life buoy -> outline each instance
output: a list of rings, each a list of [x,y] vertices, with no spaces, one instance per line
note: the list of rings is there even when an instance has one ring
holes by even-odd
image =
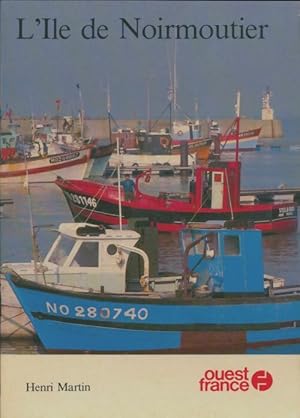
[[[183,134],[183,131],[181,130],[180,130],[176,133],[180,136],[184,135]]]
[[[170,144],[170,139],[168,137],[164,136],[160,138],[160,143],[163,148],[167,148]]]

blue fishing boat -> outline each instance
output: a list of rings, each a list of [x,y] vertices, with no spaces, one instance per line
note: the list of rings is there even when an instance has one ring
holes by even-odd
[[[78,274],[81,267],[73,264],[77,259],[85,272],[99,268],[99,274],[94,277],[94,284],[90,290],[88,286],[62,286],[58,282],[49,284],[29,279],[13,269],[13,264],[6,270],[6,278],[31,321],[42,344],[47,351],[63,352],[134,353],[152,352],[157,353],[245,353],[250,349],[277,345],[279,349],[286,344],[300,344],[300,287],[285,287],[283,283],[264,276],[261,232],[257,230],[210,225],[192,224],[180,233],[180,242],[183,253],[184,273],[178,276],[149,277],[149,260],[144,251],[135,247],[136,234],[130,245],[122,243],[122,236],[130,231],[99,230],[95,225],[72,224],[64,229],[69,231],[76,243],[71,245],[63,268],[69,267],[68,273],[71,278],[72,268]],[[127,288],[126,269],[129,256],[133,251],[142,257],[145,270],[136,282],[136,289]],[[79,256],[80,246],[93,241],[97,262],[90,267]]]

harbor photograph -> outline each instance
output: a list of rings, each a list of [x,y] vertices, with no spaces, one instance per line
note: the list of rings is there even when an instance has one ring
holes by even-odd
[[[0,163],[1,259],[1,337],[3,354],[300,354],[300,255],[299,212],[300,193],[299,4],[295,2],[218,2],[218,12],[207,2],[107,2],[3,1],[1,5],[2,34]]]

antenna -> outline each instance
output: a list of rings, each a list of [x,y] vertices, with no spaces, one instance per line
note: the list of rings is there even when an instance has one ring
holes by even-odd
[[[79,82],[78,84],[77,82],[76,86],[78,90],[79,95],[80,107],[80,116],[81,134],[81,139],[83,139],[84,121],[84,115],[83,104],[82,95]]]
[[[147,89],[147,113],[148,127],[148,131],[149,133],[151,129],[150,114],[150,82],[148,78]]]
[[[109,81],[107,81],[107,106],[108,120],[109,138],[110,143],[112,143],[112,138],[111,121],[111,103],[110,88]]]
[[[121,232],[122,230],[122,214],[121,195],[121,189],[120,170],[120,152],[119,141],[119,137],[117,134],[117,159],[118,157],[117,168],[118,186],[118,200],[119,218],[119,228]]]
[[[122,215],[121,194],[121,188],[120,167],[120,150],[119,135],[116,136],[117,152],[117,173],[118,193],[118,202],[119,222],[119,228],[121,232],[122,230]],[[110,87],[109,82],[107,82],[107,107],[109,126],[109,131],[110,143],[111,141],[111,106]]]
[[[24,182],[24,187],[27,192],[28,196],[29,217],[30,223],[30,227],[32,246],[32,252],[34,267],[34,271],[35,279],[37,282],[37,275],[38,269],[37,265],[38,261],[38,249],[36,241],[36,236],[33,223],[32,206],[31,193],[29,183],[29,176],[27,160],[25,145],[24,141],[23,139],[24,153],[24,158],[25,168],[26,174]],[[34,126],[34,118],[32,113],[31,117],[32,129],[32,140],[33,142]]]
[[[236,151],[235,158],[236,162],[238,161],[239,149],[239,142],[240,124],[240,92],[238,89],[237,94],[237,96],[235,108],[236,114]]]

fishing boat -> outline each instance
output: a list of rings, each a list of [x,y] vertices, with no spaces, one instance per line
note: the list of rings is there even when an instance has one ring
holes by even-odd
[[[93,165],[94,159],[98,159],[97,169],[103,173],[107,163],[113,150],[112,144],[104,145],[96,145],[92,143],[83,145],[69,146],[62,150],[61,146],[56,142],[55,137],[49,136],[45,130],[39,127],[35,132],[32,139],[26,140],[14,131],[5,132],[0,134],[1,149],[0,172],[0,184],[11,183],[23,183],[27,177],[32,182],[53,182],[58,175],[79,179],[88,177]]]
[[[150,167],[158,164],[163,165],[177,166],[182,165],[182,143],[173,143],[172,134],[164,132],[148,132],[145,130],[140,130],[133,134],[127,131],[115,133],[112,137],[115,141],[118,136],[120,144],[120,152],[119,156],[115,150],[109,161],[110,166],[115,167],[120,163],[125,167],[132,167],[145,166]],[[185,165],[193,166],[199,160],[207,160],[211,149],[212,140],[207,138],[187,142],[187,148],[185,152],[186,156],[186,161]]]
[[[261,127],[242,131],[240,129],[240,93],[238,90],[235,108],[236,116],[226,130],[222,132],[219,123],[215,120],[211,120],[208,124],[208,136],[214,139],[214,149],[216,146],[216,142],[218,142],[218,147],[222,151],[233,151],[236,147],[236,141],[238,141],[240,151],[251,151],[256,149],[261,130]],[[173,133],[174,144],[178,145],[182,143],[183,140],[196,144],[201,138],[201,125],[198,121],[194,122],[190,120],[183,123],[175,125],[175,133]]]
[[[53,352],[118,353],[246,353],[250,350],[274,346],[282,347],[286,344],[300,344],[300,288],[280,286],[268,279],[264,281],[261,232],[253,229],[237,229],[232,224],[229,229],[219,225],[192,224],[180,234],[184,271],[182,275],[149,277],[149,258],[144,251],[135,247],[139,235],[132,231],[111,230],[87,224],[72,224],[60,225],[60,237],[54,244],[43,263],[39,264],[39,280],[33,279],[33,265],[10,264],[5,267],[6,279],[21,304],[45,350]],[[134,289],[129,286],[126,274],[129,257],[134,253],[141,257],[143,266],[142,274],[136,278]],[[62,259],[59,250],[63,248],[68,250]],[[63,236],[70,238],[63,245]]]
[[[138,241],[142,238],[143,248],[150,250],[150,245],[155,237],[153,229],[146,226],[140,226],[136,228],[140,233],[133,230],[118,231],[110,229],[106,230],[102,227],[97,227],[87,224],[69,224],[65,223],[59,225],[58,229],[54,229],[53,225],[43,225],[58,234],[45,257],[41,257],[37,240],[37,232],[42,226],[34,226],[33,237],[33,258],[30,262],[4,263],[1,268],[2,273],[8,268],[12,269],[21,276],[38,283],[45,283],[67,289],[72,288],[80,288],[89,291],[100,291],[98,276],[103,276],[105,288],[115,279],[118,284],[125,273],[126,276],[126,289],[133,288],[137,286],[133,272],[139,271],[140,267],[133,264],[139,260],[131,259],[127,265],[129,255],[128,248],[134,247],[130,252],[139,254],[141,245]],[[31,322],[23,310],[7,281],[3,273],[1,279],[1,338],[16,337],[28,337],[34,334]],[[154,273],[158,272],[158,262],[156,256],[147,265],[146,270]],[[71,256],[76,253],[75,259]]]
[[[148,218],[156,225],[159,231],[170,232],[182,230],[189,222],[236,220],[242,223],[252,222],[255,227],[266,233],[279,233],[297,230],[297,205],[292,201],[280,200],[280,196],[275,194],[272,202],[266,202],[254,200],[249,202],[245,197],[240,198],[241,161],[218,161],[212,162],[207,166],[196,167],[195,176],[191,179],[188,193],[180,193],[160,192],[156,195],[146,193],[140,189],[142,185],[144,190],[151,179],[151,171],[146,171],[137,176],[135,180],[135,192],[132,200],[125,200],[125,191],[121,190],[122,222],[125,226],[128,218]],[[55,183],[63,192],[74,219],[77,223],[87,221],[96,224],[116,225],[119,221],[119,196],[118,187],[110,184],[87,180],[70,180],[58,178]]]
[[[236,123],[236,119],[234,119],[228,129],[222,133],[219,123],[214,120],[210,121],[209,126],[209,137],[213,138],[217,137],[222,151],[230,151],[234,150],[236,145],[237,135],[235,127]],[[179,146],[183,141],[187,141],[189,145],[193,143],[195,144],[204,138],[200,135],[201,128],[198,122],[194,123],[190,121],[178,126],[178,130],[175,135],[173,133],[173,145]],[[261,128],[253,129],[242,131],[238,134],[239,146],[241,151],[250,151],[256,149],[258,140],[260,136]]]

